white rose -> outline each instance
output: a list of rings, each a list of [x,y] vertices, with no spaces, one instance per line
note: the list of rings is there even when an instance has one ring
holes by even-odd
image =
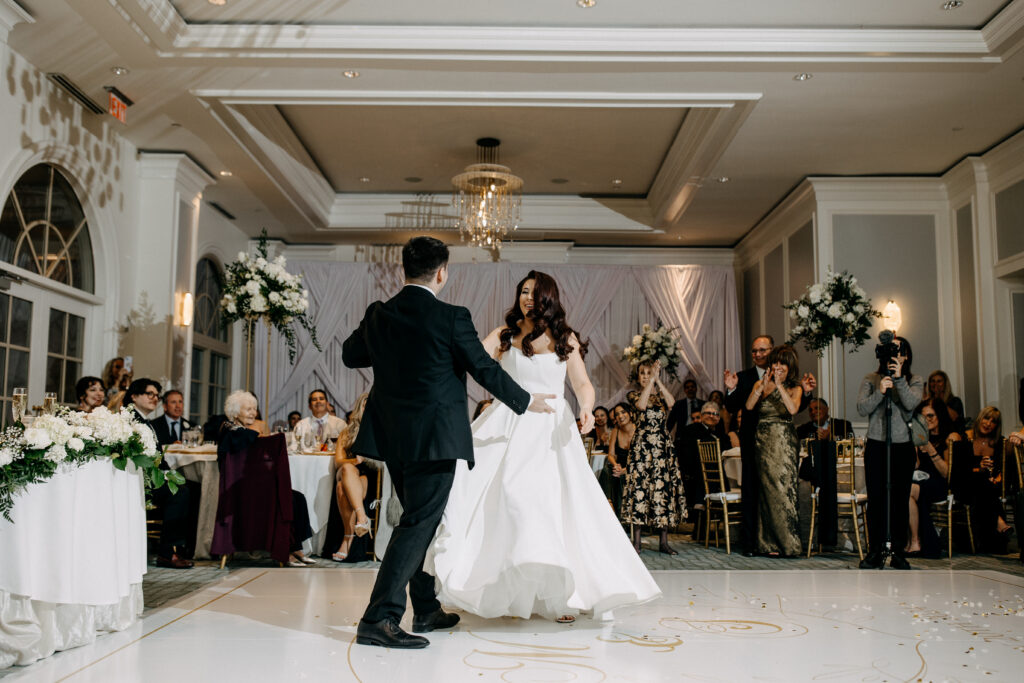
[[[56,444],[48,449],[44,457],[48,460],[59,463],[64,461],[66,459],[67,455],[66,451],[63,445]]]
[[[262,295],[258,294],[252,298],[250,303],[250,307],[252,311],[258,313],[267,311],[267,305],[266,301]]]
[[[8,448],[2,448],[0,451],[0,467],[6,466],[12,463],[18,454],[15,450]]]
[[[650,325],[645,323],[645,324],[642,325],[642,329],[644,332],[648,332],[651,330],[651,326]]]
[[[632,339],[632,344],[635,346],[639,345],[642,343],[642,339],[641,335],[637,334]]]
[[[49,435],[45,430],[37,428],[29,428],[24,431],[23,438],[29,448],[36,449],[42,449],[51,445],[52,441]]]
[[[274,304],[280,304],[282,300],[281,295],[277,292],[271,292],[268,297],[270,302]]]
[[[855,317],[856,316],[852,313],[846,313],[843,318],[845,322],[850,323],[854,321]]]
[[[828,316],[834,319],[841,317],[843,313],[842,306],[838,303],[832,303],[828,310]]]
[[[265,269],[268,264],[267,260],[261,256],[256,258],[255,264],[258,269]]]
[[[809,293],[809,298],[811,303],[816,304],[820,301],[822,294],[822,286],[819,284],[815,284],[810,288]]]
[[[246,284],[244,288],[250,295],[254,296],[259,294],[260,290],[259,283],[254,280],[249,280]]]
[[[67,447],[73,451],[81,453],[84,450],[85,444],[83,440],[77,437],[71,437],[67,443]]]
[[[803,333],[804,329],[803,327],[798,325],[792,329],[792,334],[795,335],[799,335]]]
[[[862,298],[862,299],[866,297],[866,293],[862,288],[858,287],[854,287],[853,292],[858,298]]]
[[[238,252],[237,260],[241,262],[246,262],[248,258],[248,254],[244,251],[239,251],[241,252]]]
[[[233,314],[237,312],[237,308],[236,304],[232,301],[233,302],[229,302],[226,308],[228,312]]]
[[[797,308],[796,312],[799,317],[803,319],[807,318],[809,316],[810,312],[809,308],[805,305],[801,305]]]
[[[854,307],[854,311],[858,314],[863,314],[865,310],[865,307],[861,304],[856,304]]]

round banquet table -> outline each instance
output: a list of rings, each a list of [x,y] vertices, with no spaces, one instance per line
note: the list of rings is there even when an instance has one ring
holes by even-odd
[[[201,483],[201,487],[195,551],[193,556],[197,559],[210,559],[210,548],[216,521],[219,485],[216,446],[210,445],[188,448],[175,445],[168,447],[163,460],[173,469],[179,470],[188,480]],[[289,468],[292,488],[305,496],[311,526],[315,535],[303,543],[303,551],[308,554],[320,554],[330,514],[330,508],[335,480],[334,454],[289,454]]]
[[[13,523],[0,518],[0,669],[14,665],[26,665],[60,651],[94,642],[98,633],[124,630],[134,623],[143,610],[142,579],[147,570],[145,501],[141,473],[130,464],[129,471],[120,471],[104,458],[60,472],[47,482],[29,486],[16,497],[11,515]]]

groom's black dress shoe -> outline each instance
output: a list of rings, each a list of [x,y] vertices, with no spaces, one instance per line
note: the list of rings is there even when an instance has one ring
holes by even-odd
[[[880,569],[883,567],[885,558],[880,552],[870,552],[860,563],[858,568],[865,569]]]
[[[459,615],[451,613],[446,613],[440,608],[433,612],[425,615],[415,615],[413,621],[413,633],[424,633],[442,629],[447,629],[456,625],[460,620]]]
[[[402,630],[396,620],[390,617],[376,623],[359,622],[357,629],[356,644],[368,645],[400,649],[415,649],[426,648],[429,644],[429,640],[423,637],[412,635]]]

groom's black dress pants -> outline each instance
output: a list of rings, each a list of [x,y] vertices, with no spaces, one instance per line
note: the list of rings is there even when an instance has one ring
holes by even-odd
[[[456,460],[437,461],[404,463],[388,463],[388,470],[403,509],[399,526],[394,530],[381,564],[363,621],[369,623],[376,623],[390,617],[400,621],[406,609],[406,584],[415,614],[428,614],[440,608],[434,588],[434,577],[423,571],[425,554],[431,543],[447,502],[455,474]]]

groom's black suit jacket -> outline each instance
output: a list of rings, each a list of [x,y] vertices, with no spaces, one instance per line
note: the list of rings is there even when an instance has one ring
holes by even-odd
[[[373,367],[374,381],[364,413],[363,424],[351,449],[353,453],[391,463],[401,463],[461,459],[473,464],[473,452],[466,389],[466,374],[470,374],[483,387],[518,414],[525,412],[532,398],[484,350],[467,309],[442,302],[425,289],[407,285],[391,300],[371,304],[357,330],[343,343],[343,363],[350,368]]]

